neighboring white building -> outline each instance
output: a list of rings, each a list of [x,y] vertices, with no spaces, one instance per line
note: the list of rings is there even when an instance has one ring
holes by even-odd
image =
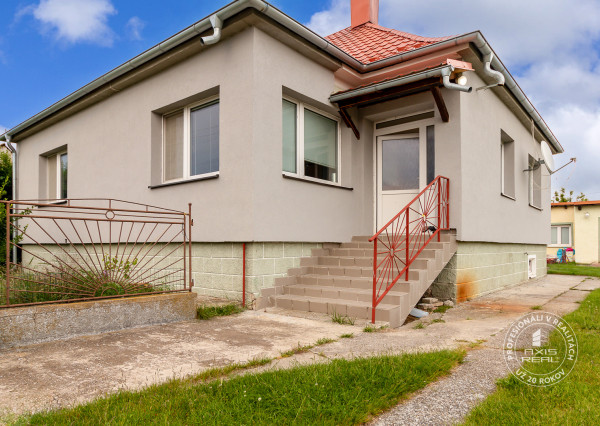
[[[461,300],[528,279],[528,256],[537,256],[535,275],[544,275],[550,216],[550,178],[540,167],[525,172],[540,156],[540,141],[547,141],[555,154],[564,150],[479,31],[451,37],[426,38],[378,26],[377,0],[352,0],[352,26],[323,39],[262,0],[238,0],[113,70],[4,134],[18,147],[18,199],[109,197],[185,210],[193,202],[195,291],[210,295],[241,298],[241,243],[247,243],[248,291],[263,305],[274,302],[277,294],[290,294],[280,286],[299,284],[295,276],[312,273],[321,260],[300,260],[312,254],[334,258],[368,257],[367,253],[335,253],[315,250],[351,240],[353,236],[371,236],[438,175],[449,177],[449,219],[458,243],[438,278],[427,276],[434,294]],[[356,306],[368,306],[371,299],[359,297]],[[292,307],[310,309],[310,305],[298,302]],[[363,258],[361,268],[371,267]]]

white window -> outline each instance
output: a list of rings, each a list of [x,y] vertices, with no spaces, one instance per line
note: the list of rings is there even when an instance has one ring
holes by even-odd
[[[68,168],[68,153],[65,151],[51,155],[47,157],[47,170],[48,174],[47,179],[48,186],[47,189],[48,199],[67,199]]]
[[[219,99],[212,99],[182,109],[163,116],[163,182],[168,182],[218,174],[219,168]]]
[[[514,141],[503,131],[501,131],[501,174],[502,172],[501,181],[501,194],[510,198],[515,199],[515,172],[514,149]]]
[[[550,246],[572,246],[572,228],[570,224],[566,225],[551,225],[551,241]]]
[[[329,181],[335,183],[339,182],[339,121],[336,117],[315,109],[295,100],[282,99],[282,116],[283,132],[282,136],[283,154],[283,172],[305,178]]]
[[[530,154],[528,163],[529,167],[529,204],[533,207],[540,209],[543,207],[541,205],[542,201],[541,192],[542,176],[542,168],[540,163],[533,157]]]

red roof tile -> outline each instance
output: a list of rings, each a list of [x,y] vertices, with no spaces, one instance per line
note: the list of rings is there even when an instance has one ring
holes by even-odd
[[[354,28],[350,27],[339,31],[326,37],[325,38],[339,48],[362,63],[366,64],[391,57],[406,52],[438,42],[452,38],[452,36],[435,38],[423,37],[400,31],[383,27],[369,22]]]

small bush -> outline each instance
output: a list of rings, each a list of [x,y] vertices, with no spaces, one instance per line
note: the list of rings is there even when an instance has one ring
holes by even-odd
[[[207,320],[214,317],[221,316],[227,316],[240,313],[246,309],[237,304],[227,304],[229,305],[215,306],[199,306],[197,309],[197,319],[203,320]]]
[[[354,325],[356,320],[345,315],[341,315],[334,311],[331,316],[332,322],[337,323],[343,325]]]

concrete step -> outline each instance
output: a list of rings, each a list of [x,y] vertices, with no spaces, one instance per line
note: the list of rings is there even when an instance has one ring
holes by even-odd
[[[373,244],[368,242],[369,236],[358,236],[352,238],[351,242],[339,244],[328,244],[319,249],[312,249],[312,257],[305,257],[301,259],[299,268],[289,269],[288,276],[275,279],[276,288],[266,289],[263,293],[270,303],[282,308],[327,313],[331,315],[334,311],[338,314],[367,320],[371,318],[373,294]],[[392,327],[400,326],[418,301],[456,251],[457,245],[455,235],[449,231],[441,234],[441,243],[434,240],[428,244],[411,264],[407,281],[405,276],[400,276],[376,309],[377,320],[389,322]],[[399,246],[396,254],[398,261],[395,265],[402,268],[405,248]],[[411,241],[409,248],[411,257],[415,255],[423,241]],[[378,254],[378,264],[385,265],[385,254]],[[380,253],[384,248],[380,242],[378,249]],[[379,280],[375,283],[379,289],[382,284]],[[379,272],[384,273],[384,268],[380,267]]]
[[[333,249],[329,249],[328,253],[315,252],[314,249],[312,255],[324,256],[328,255],[332,256],[349,257],[368,257],[372,258],[374,249],[362,248],[337,248]],[[444,249],[444,246],[450,244],[450,242],[435,242],[431,241],[426,247],[430,250],[437,250]],[[415,243],[410,243],[409,248],[411,255],[415,253]],[[378,245],[378,252],[382,252],[385,251],[385,246]],[[402,253],[406,249],[403,247],[397,247]]]
[[[313,312],[325,313],[331,315],[336,314],[356,319],[371,320],[372,310],[371,302],[366,302],[323,298],[292,295],[283,295],[275,296],[275,306],[285,309]],[[401,307],[391,304],[380,303],[376,309],[376,321],[384,321],[389,322],[391,327],[395,327],[399,326],[399,319],[401,315]]]
[[[308,285],[297,284],[290,286],[285,286],[283,294],[312,297],[318,297],[330,299],[338,299],[355,301],[372,302],[372,288],[368,289],[364,288],[352,288],[328,286]],[[409,297],[408,293],[392,289],[384,298],[384,303],[391,304],[401,305],[408,302]]]

